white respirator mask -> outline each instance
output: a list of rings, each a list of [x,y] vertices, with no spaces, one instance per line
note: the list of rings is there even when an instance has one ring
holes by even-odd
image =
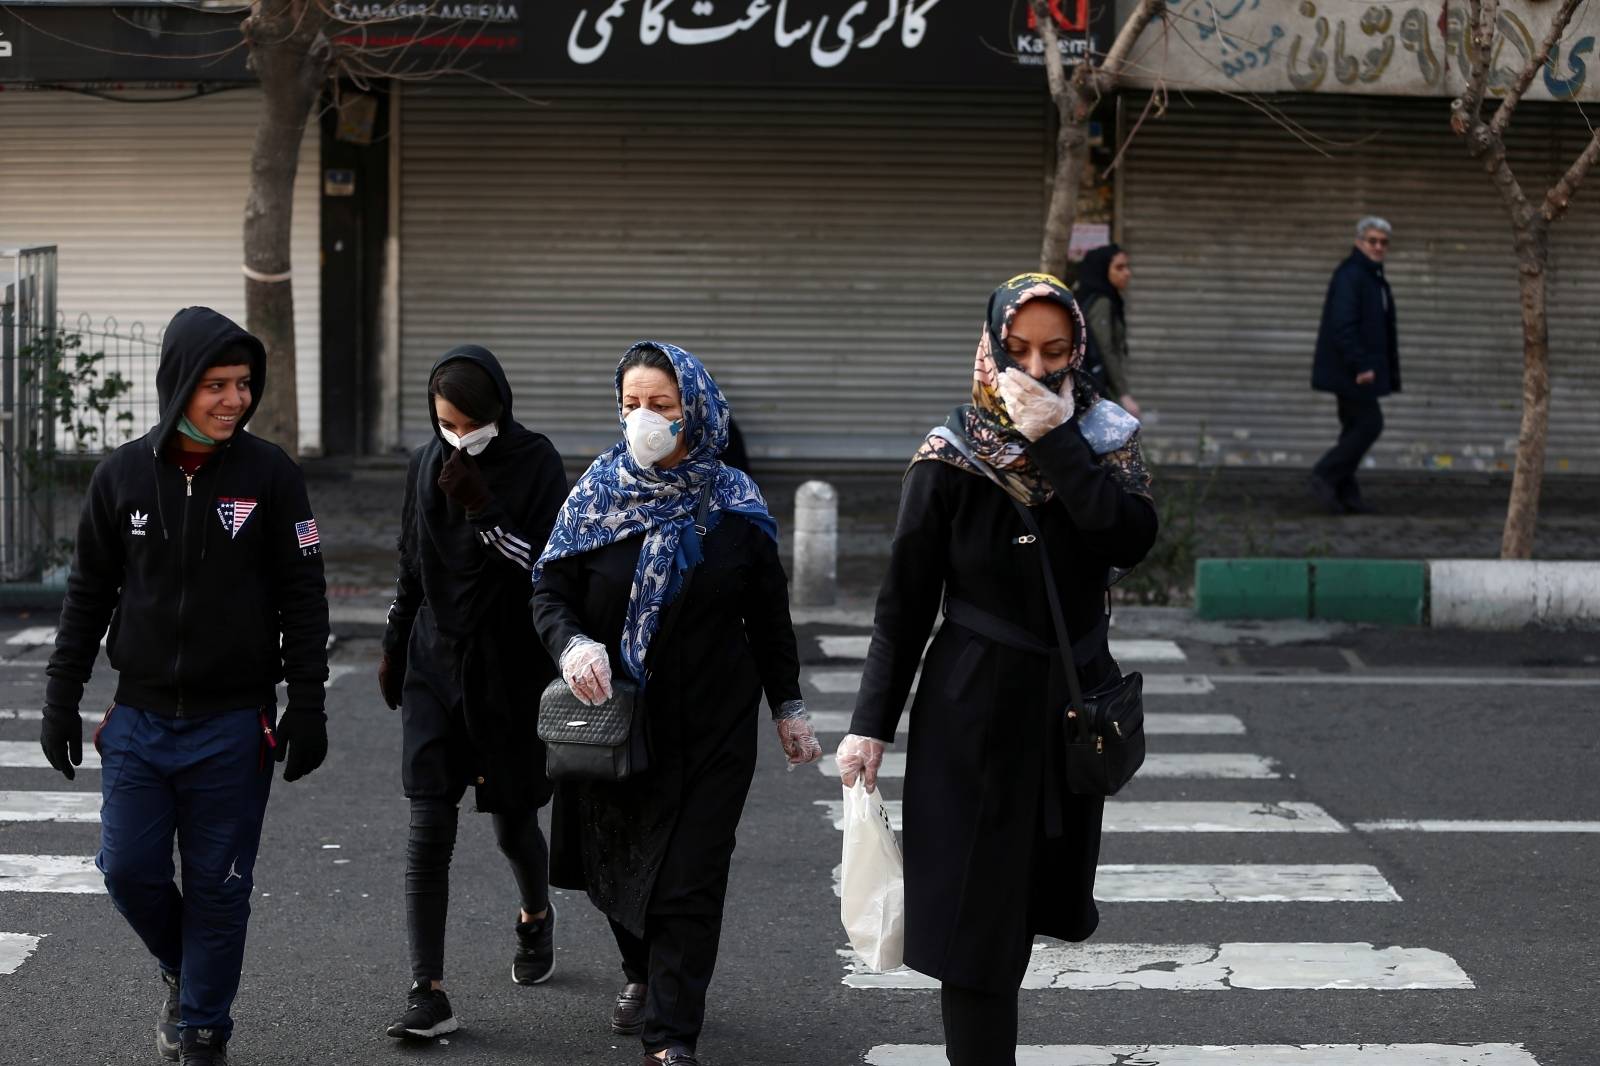
[[[471,456],[475,457],[482,453],[498,434],[498,425],[490,423],[459,437],[454,433],[441,427],[439,431],[445,442]]]
[[[668,456],[676,449],[683,426],[682,420],[670,421],[658,413],[639,407],[624,418],[625,434],[629,451],[636,463],[642,467],[651,467]]]

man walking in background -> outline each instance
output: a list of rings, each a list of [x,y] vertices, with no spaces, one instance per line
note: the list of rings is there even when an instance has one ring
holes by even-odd
[[[1312,496],[1331,514],[1369,513],[1354,476],[1364,456],[1380,436],[1384,426],[1379,398],[1401,390],[1394,301],[1382,267],[1391,241],[1391,224],[1379,217],[1366,217],[1357,224],[1355,248],[1333,273],[1324,303],[1315,352],[1312,388],[1335,394],[1341,430],[1337,442],[1314,466],[1310,481]]]

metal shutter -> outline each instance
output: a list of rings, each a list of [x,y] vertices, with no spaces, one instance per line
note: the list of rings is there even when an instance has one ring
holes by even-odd
[[[703,357],[727,394],[756,457],[904,462],[922,435],[970,392],[971,363],[989,291],[1003,279],[1036,265],[1046,144],[1044,94],[855,91],[528,90],[542,105],[488,90],[406,85],[402,107],[402,427],[410,443],[427,434],[426,373],[438,354],[459,343],[482,342],[506,363],[523,423],[547,433],[570,458],[593,454],[617,439],[611,380],[619,353],[640,337],[673,341]]]
[[[1203,433],[1205,460],[1309,466],[1337,435],[1333,399],[1308,388],[1321,305],[1331,271],[1351,249],[1355,221],[1378,214],[1395,225],[1395,240],[1386,270],[1398,309],[1403,393],[1385,402],[1386,432],[1368,460],[1381,467],[1507,469],[1514,456],[1521,406],[1521,328],[1516,268],[1505,209],[1487,178],[1447,126],[1447,100],[1316,96],[1272,99],[1332,155],[1326,158],[1252,108],[1214,96],[1175,97],[1169,115],[1144,123],[1129,151],[1123,185],[1123,232],[1135,275],[1128,308],[1133,392],[1146,410],[1146,442],[1155,456],[1193,462]],[[1600,194],[1585,188],[1554,232],[1550,298],[1553,393],[1549,458],[1551,469],[1600,469],[1600,309],[1594,307],[1600,272],[1593,250],[1600,235]],[[1571,108],[1527,103],[1513,123],[1513,149],[1529,191],[1541,192],[1576,152],[1587,129]],[[1129,97],[1123,115],[1137,115],[1143,101]]]
[[[124,332],[141,322],[146,335],[157,339],[172,315],[183,306],[203,303],[243,323],[242,228],[250,158],[260,94],[249,88],[171,103],[114,102],[72,92],[0,91],[0,238],[9,243],[57,244],[59,251],[59,306],[70,328],[85,313],[99,329],[110,316]],[[313,122],[301,149],[292,234],[301,448],[310,455],[320,450],[319,131]],[[174,95],[165,91],[117,94],[148,100]],[[153,365],[150,380],[139,384],[154,396]]]

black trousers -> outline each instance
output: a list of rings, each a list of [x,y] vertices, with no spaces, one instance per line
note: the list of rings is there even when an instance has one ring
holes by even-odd
[[[1363,458],[1380,436],[1385,426],[1378,398],[1370,396],[1351,397],[1340,395],[1337,399],[1337,411],[1341,429],[1337,443],[1314,465],[1313,474],[1333,486],[1341,501],[1348,503],[1361,500],[1355,477]]]
[[[411,818],[406,867],[406,911],[414,981],[425,983],[443,979],[445,934],[449,891],[449,870],[457,834],[458,808],[456,800],[418,797],[411,799]],[[492,816],[499,847],[509,861],[518,886],[522,909],[533,915],[548,909],[548,849],[534,809],[514,815],[496,814]]]
[[[963,988],[943,983],[940,995],[941,1015],[945,1032],[946,1056],[950,1066],[1014,1066],[1018,1032],[1018,994],[1016,990],[1000,993]]]
[[[647,1054],[678,1045],[693,1051],[704,1022],[707,994],[715,966],[720,939],[721,909],[709,914],[648,914],[646,922],[646,935],[642,940],[612,920],[611,928],[622,956],[622,966],[627,982],[647,984],[641,1041]]]

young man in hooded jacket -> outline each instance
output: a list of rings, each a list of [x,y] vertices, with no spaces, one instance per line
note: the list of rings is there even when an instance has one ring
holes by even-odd
[[[319,537],[300,470],[280,448],[242,432],[265,386],[265,351],[260,341],[214,310],[192,306],[177,313],[165,333],[157,380],[161,419],[150,432],[106,457],[93,474],[80,519],[74,561],[49,670],[40,743],[50,763],[70,780],[81,761],[82,725],[79,706],[102,636],[118,680],[115,698],[93,736],[102,764],[101,847],[96,861],[113,902],[156,959],[167,990],[157,1028],[157,1049],[164,1058],[192,1066],[225,1066],[231,1007],[240,979],[253,875],[274,761],[284,762],[287,782],[318,768],[327,753],[324,701],[328,615]],[[177,832],[183,890],[173,882],[172,846]],[[287,710],[277,718],[275,685],[287,680]]]

